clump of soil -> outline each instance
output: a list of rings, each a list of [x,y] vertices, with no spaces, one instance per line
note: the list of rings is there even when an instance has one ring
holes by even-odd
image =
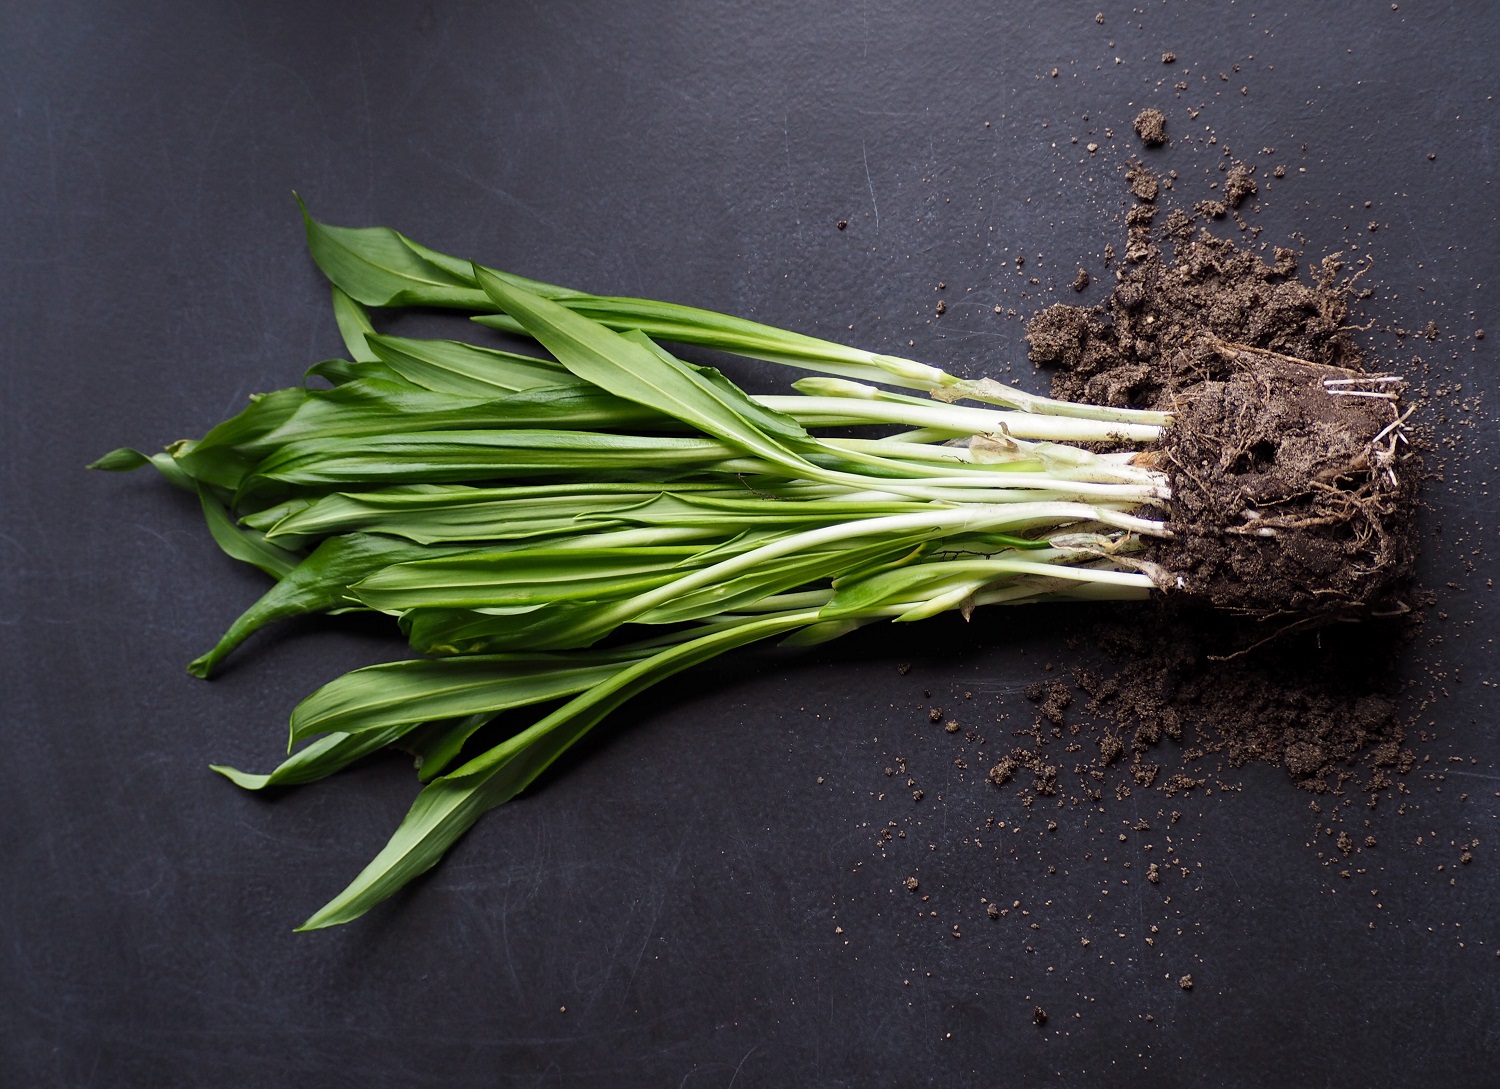
[[[1409,513],[1415,474],[1399,460],[1399,403],[1381,398],[1389,384],[1372,382],[1355,370],[1313,364],[1208,336],[1205,345],[1219,368],[1201,381],[1183,380],[1170,397],[1175,420],[1164,445],[1163,459],[1173,485],[1168,520],[1175,536],[1152,548],[1152,558],[1172,574],[1169,586],[1219,607],[1264,616],[1313,616],[1396,610],[1400,589],[1410,574]]]
[[[1160,182],[1153,172],[1137,163],[1131,163],[1125,176],[1126,181],[1134,195],[1139,199],[1146,202],[1154,202],[1159,194]]]
[[[1159,109],[1147,108],[1141,111],[1134,120],[1134,128],[1137,134],[1147,146],[1158,146],[1167,142],[1165,115]]]
[[[1269,259],[1198,229],[1191,217],[1175,210],[1160,235],[1152,231],[1156,208],[1147,202],[1129,210],[1127,255],[1109,299],[1096,307],[1051,306],[1027,324],[1032,360],[1051,369],[1053,397],[1173,412],[1167,440],[1149,457],[1170,476],[1173,495],[1165,516],[1175,535],[1149,552],[1169,592],[1144,623],[1139,612],[1098,621],[1083,642],[1110,655],[1114,668],[1079,667],[1073,672],[1088,713],[1112,723],[1101,739],[1097,769],[1113,764],[1128,752],[1137,788],[1188,789],[1202,781],[1180,774],[1158,779],[1148,751],[1164,737],[1186,740],[1188,758],[1215,752],[1234,765],[1253,760],[1282,764],[1298,782],[1315,790],[1335,789],[1352,776],[1356,756],[1375,751],[1364,786],[1377,791],[1411,761],[1396,709],[1397,659],[1410,618],[1380,619],[1405,612],[1412,574],[1411,514],[1419,471],[1405,439],[1396,377],[1367,371],[1348,319],[1349,286],[1336,256],[1322,261],[1311,284],[1300,280],[1295,252],[1276,248]],[[1241,201],[1255,189],[1247,170],[1224,195]],[[1044,761],[1013,752],[1006,772]],[[1145,200],[1139,175],[1145,168],[1132,164],[1128,185]]]
[[[1337,258],[1324,261],[1315,284],[1299,281],[1295,253],[1277,248],[1272,261],[1199,230],[1175,212],[1166,229],[1176,246],[1168,258],[1151,232],[1153,207],[1139,204],[1128,212],[1128,259],[1107,302],[1088,308],[1055,304],[1034,317],[1027,327],[1032,361],[1054,368],[1053,397],[1172,412],[1175,419],[1161,450],[1145,455],[1169,474],[1173,495],[1167,514],[1174,537],[1154,547],[1151,557],[1169,576],[1165,586],[1222,609],[1260,616],[1345,615],[1400,610],[1400,588],[1411,574],[1410,515],[1417,472],[1406,449],[1397,376],[1367,373],[1347,323],[1347,287],[1339,284]]]
[[[1249,169],[1244,163],[1235,163],[1227,173],[1223,188],[1226,203],[1232,208],[1236,208],[1248,197],[1255,194],[1259,188]]]

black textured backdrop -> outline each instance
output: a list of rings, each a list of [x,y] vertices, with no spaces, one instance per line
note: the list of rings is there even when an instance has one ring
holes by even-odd
[[[1493,624],[1496,428],[1463,399],[1496,392],[1496,85],[1500,11],[1493,4],[1228,2],[792,3],[96,3],[56,0],[0,8],[0,722],[0,1083],[63,1086],[423,1086],[1494,1085],[1500,1050]],[[952,760],[958,743],[925,721],[934,703],[990,729],[1069,631],[1067,612],[1024,612],[871,632],[819,652],[744,654],[676,682],[619,715],[527,797],[487,817],[433,874],[356,925],[305,936],[290,932],[380,847],[415,790],[409,768],[393,757],[271,800],[242,793],[206,769],[214,760],[262,770],[275,760],[294,700],[341,671],[403,650],[375,623],[308,621],[256,639],[209,685],[182,672],[264,583],[214,550],[191,503],[153,476],[83,473],[101,451],[192,435],[340,348],[323,284],[304,252],[291,189],[331,223],[392,225],[433,246],[555,282],[696,303],[1039,387],[1014,318],[1058,298],[1122,231],[1131,119],[1144,104],[1164,108],[1175,142],[1150,160],[1180,173],[1169,206],[1208,197],[1225,149],[1256,164],[1264,199],[1245,209],[1262,242],[1375,256],[1365,314],[1385,330],[1437,323],[1437,339],[1383,337],[1395,364],[1445,387],[1428,417],[1455,441],[1426,526],[1424,573],[1439,607],[1411,669],[1421,691],[1438,690],[1404,818],[1383,805],[1353,881],[1323,864],[1308,801],[1274,768],[1245,769],[1242,789],[1169,803],[1154,795],[1061,817],[1058,833]],[[1155,889],[1108,855],[1117,825],[1168,805],[1184,811],[1177,844],[1193,875]],[[881,773],[900,754],[927,791],[919,807]],[[733,371],[757,389],[787,376],[766,364]],[[980,896],[1023,906],[991,923]],[[931,901],[920,905],[898,882],[915,872]],[[882,847],[875,833],[892,819],[910,834]]]

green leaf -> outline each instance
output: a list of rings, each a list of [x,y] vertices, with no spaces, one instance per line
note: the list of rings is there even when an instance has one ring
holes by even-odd
[[[579,380],[562,366],[551,361],[470,345],[459,341],[412,339],[374,334],[366,339],[377,357],[410,381],[429,389],[471,396],[495,398],[498,393],[579,385]]]
[[[173,485],[196,493],[200,483],[181,466],[171,453],[165,452],[149,455],[132,448],[117,448],[88,465],[85,469],[118,472],[128,472],[148,464],[156,468],[167,481]]]
[[[601,529],[620,524],[618,512],[633,509],[661,494],[662,484],[583,484],[478,488],[462,485],[417,485],[374,492],[334,493],[313,501],[301,500],[286,504],[285,519],[266,522],[262,513],[246,519],[267,530],[270,538],[362,530],[399,536],[423,543],[522,539]],[[729,491],[717,484],[672,484],[676,492]]]
[[[313,219],[299,196],[297,200],[303,214],[310,254],[329,280],[355,301],[371,306],[423,305],[488,310],[491,306],[486,295],[473,284],[472,278],[455,274],[452,270],[419,254],[399,233],[385,228],[350,229],[323,224]]]
[[[365,380],[373,380],[414,387],[418,385],[409,381],[402,375],[384,363],[377,361],[363,361],[357,362],[341,359],[328,359],[315,364],[304,373],[304,383],[311,378],[322,378],[334,386]]]
[[[490,429],[569,428],[605,429],[662,422],[664,418],[647,408],[621,400],[599,390],[582,386],[535,390],[476,398],[418,388],[402,379],[397,383],[373,380],[352,381],[328,390],[291,389],[268,395],[232,421],[218,427],[177,458],[188,471],[219,486],[236,488],[266,456],[291,443],[319,439],[350,439],[382,434]]]
[[[531,475],[570,475],[608,473],[619,481],[652,474],[678,475],[693,467],[708,467],[732,458],[737,451],[711,439],[642,436],[548,430],[476,431],[457,430],[378,435],[352,439],[320,439],[291,442],[266,458],[242,485],[242,495],[260,480],[306,487],[335,487],[352,484],[451,483]]]
[[[489,714],[573,695],[604,681],[644,655],[627,647],[614,650],[562,655],[524,653],[409,660],[367,667],[347,673],[315,691],[295,707],[290,720],[291,737],[294,742],[323,732],[357,733],[382,730],[394,725],[456,718],[480,713]]]
[[[770,408],[753,399],[715,368],[692,365],[678,359],[639,330],[629,330],[622,334],[623,338],[646,349],[667,368],[684,371],[713,393],[719,402],[757,430],[793,450],[809,448],[815,445],[805,428],[790,416]]]
[[[291,387],[252,397],[250,405],[236,415],[212,428],[203,438],[182,448],[176,455],[177,462],[185,471],[199,480],[229,489],[235,489],[263,456],[252,452],[258,442],[288,422],[313,398],[336,391],[314,391],[301,387]]]
[[[335,319],[351,359],[357,362],[377,362],[379,357],[370,349],[367,338],[375,332],[366,310],[336,285],[331,288],[332,302]]]
[[[262,532],[235,524],[223,502],[218,499],[210,488],[200,484],[197,489],[202,510],[211,534],[223,552],[233,558],[257,567],[277,579],[284,578],[302,561],[301,554],[281,547],[268,541]]]
[[[383,566],[433,554],[431,549],[393,538],[362,533],[326,539],[308,557],[284,573],[284,577],[232,624],[213,649],[191,662],[188,672],[207,678],[220,662],[251,634],[277,620],[358,603],[348,595],[348,586]]]
[[[627,338],[554,302],[510,285],[476,266],[475,277],[488,293],[574,374],[622,398],[657,409],[746,453],[815,477],[822,474],[783,443],[767,434],[750,417],[764,418],[767,413],[729,383],[715,383],[648,342]],[[789,418],[777,416],[779,431],[806,434]]]
[[[626,596],[674,580],[705,549],[701,546],[554,549],[535,547],[499,552],[478,550],[459,557],[420,559],[380,569],[350,588],[364,604],[389,613],[420,607],[480,608],[484,607],[546,605],[564,601],[596,601]]]
[[[115,472],[127,472],[151,463],[151,457],[137,450],[130,448],[117,448],[104,455],[85,467],[88,469]]]
[[[398,724],[384,731],[368,731],[356,735],[333,733],[317,739],[286,758],[278,767],[268,774],[247,773],[224,765],[210,765],[211,769],[223,775],[242,788],[249,790],[260,790],[270,787],[298,785],[320,780],[343,769],[358,760],[389,745],[413,728],[415,724]]]
[[[892,561],[910,552],[920,537],[886,539],[794,553],[765,561],[744,572],[683,594],[636,617],[635,622],[645,624],[666,624],[682,622],[746,608],[769,596],[848,573],[858,572],[872,564]]]
[[[299,930],[311,930],[352,921],[436,863],[448,848],[487,811],[519,794],[582,736],[617,706],[667,677],[739,646],[785,632],[815,620],[815,613],[809,611],[769,617],[676,646],[626,668],[593,687],[527,729],[426,786],[385,848],[344,891],[308,919]]]
[[[453,720],[422,724],[403,737],[400,744],[401,749],[414,755],[419,780],[424,783],[438,776],[457,758],[470,737],[496,717],[489,713],[478,713]]]

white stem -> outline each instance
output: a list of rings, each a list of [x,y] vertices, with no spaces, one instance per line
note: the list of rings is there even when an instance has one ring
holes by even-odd
[[[848,423],[894,423],[912,427],[929,427],[968,433],[997,433],[1023,439],[1069,442],[1117,442],[1152,443],[1160,440],[1165,428],[1159,424],[1126,423],[1012,411],[1001,411],[935,403],[931,405],[838,397],[756,396],[758,403],[800,419],[805,415],[825,419],[840,419]]]
[[[1040,523],[1098,522],[1149,535],[1166,535],[1166,529],[1161,523],[1096,506],[1063,502],[1022,504],[1007,506],[974,506],[869,519],[820,528],[789,536],[691,573],[675,581],[615,604],[600,615],[599,621],[607,630],[687,593],[727,579],[773,559],[856,538],[882,535],[897,536],[919,531],[977,532],[1028,528]]]

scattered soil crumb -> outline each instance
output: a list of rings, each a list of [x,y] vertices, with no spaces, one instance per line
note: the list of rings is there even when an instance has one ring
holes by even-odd
[[[1227,173],[1223,189],[1225,200],[1230,207],[1236,208],[1248,197],[1257,193],[1257,185],[1249,167],[1242,163],[1235,163]]]
[[[1167,143],[1166,118],[1162,111],[1155,108],[1145,108],[1134,119],[1134,130],[1146,146],[1158,146]]]
[[[1132,193],[1140,200],[1149,203],[1155,201],[1159,194],[1160,185],[1156,176],[1145,166],[1136,162],[1131,162],[1125,176],[1126,181]]]

